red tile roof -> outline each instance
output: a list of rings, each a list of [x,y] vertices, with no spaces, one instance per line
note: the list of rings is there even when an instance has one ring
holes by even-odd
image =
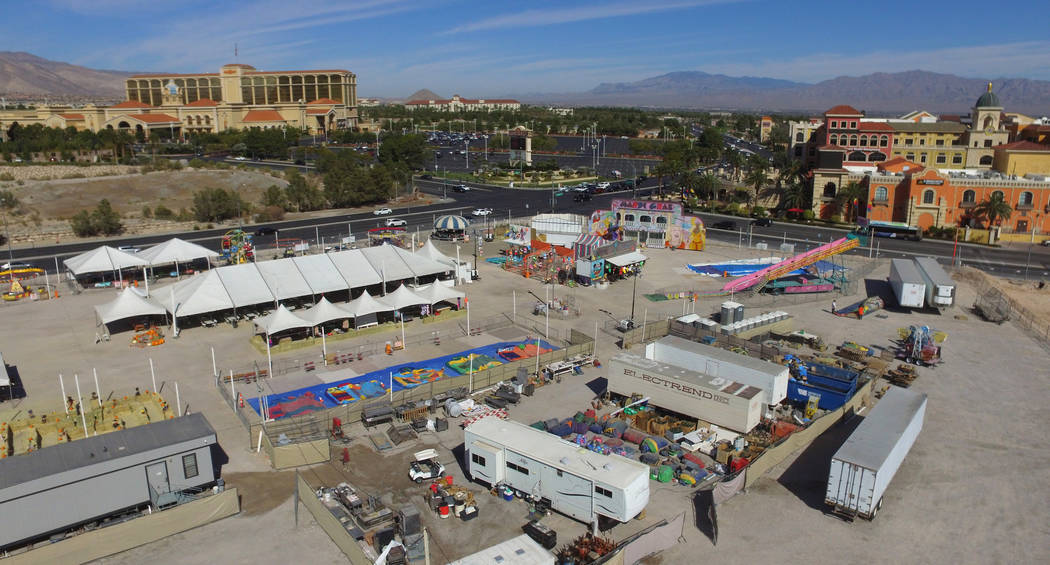
[[[307,105],[336,105],[341,103],[331,98],[322,98],[320,99],[314,100],[307,103]]]
[[[243,122],[284,122],[285,120],[277,110],[251,110],[244,115]]]
[[[117,109],[132,108],[150,108],[153,106],[138,101],[128,100],[109,107],[112,108]]]
[[[188,107],[213,107],[218,105],[218,102],[207,98],[203,98],[190,103],[189,103],[184,106]]]
[[[845,148],[837,145],[827,144],[818,147],[819,150],[847,151]]]
[[[895,131],[893,127],[889,124],[884,122],[859,122],[859,129],[862,131]]]
[[[1050,146],[1029,141],[1015,141],[1015,142],[999,145],[993,148],[997,150],[1018,151],[1027,151],[1050,152]]]
[[[910,161],[902,157],[896,157],[877,164],[876,166],[878,170],[895,172],[904,170],[904,166],[910,171],[918,171],[924,169],[924,167],[912,161]]]
[[[856,116],[860,116],[863,114],[860,111],[848,105],[838,105],[830,109],[825,112],[825,115],[837,115]]]
[[[334,108],[310,108],[306,110],[306,114],[311,115],[325,115],[329,113],[334,112]]]
[[[83,114],[58,114],[58,116],[66,120],[83,120],[85,119]]]
[[[190,77],[213,76],[219,76],[219,73],[146,73],[134,75],[128,78],[155,78],[178,77]]]
[[[165,114],[131,114],[126,117],[135,119],[143,122],[156,124],[159,123],[180,123],[178,118]]]

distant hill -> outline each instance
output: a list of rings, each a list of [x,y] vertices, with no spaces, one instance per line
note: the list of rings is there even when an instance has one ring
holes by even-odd
[[[917,70],[895,73],[877,73],[856,77],[843,76],[813,84],[759,77],[736,77],[698,72],[674,72],[628,83],[603,83],[587,92],[554,94],[534,94],[526,97],[528,102],[664,107],[819,112],[838,104],[847,104],[874,114],[904,112],[920,108],[934,112],[966,112],[986,89],[989,79],[973,78]],[[1050,110],[1050,81],[1009,78],[990,79],[1005,109],[1041,115]]]
[[[72,97],[124,98],[124,79],[134,73],[118,71],[99,70],[46,59],[24,52],[0,52],[0,93],[8,97],[36,97],[49,96],[58,98]]]
[[[405,99],[405,101],[424,100],[436,100],[443,99],[441,96],[428,89],[421,89],[412,94]]]

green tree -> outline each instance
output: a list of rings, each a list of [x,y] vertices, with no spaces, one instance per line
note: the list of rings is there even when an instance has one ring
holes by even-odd
[[[265,207],[277,207],[283,210],[288,210],[288,201],[286,197],[286,192],[280,187],[276,185],[270,185],[264,192],[262,200],[262,205]]]
[[[754,155],[747,161],[748,171],[744,181],[752,190],[752,204],[756,203],[760,191],[767,182],[767,172],[768,164],[766,160],[758,155]]]
[[[1005,220],[1009,220],[1012,215],[1013,209],[1006,201],[1002,192],[997,191],[984,201],[976,205],[972,210],[972,215],[978,219],[986,219],[989,226],[994,226],[999,225]]]
[[[193,216],[197,221],[204,222],[222,221],[228,219],[238,217],[244,213],[248,208],[245,203],[237,193],[219,188],[206,188],[194,193],[193,202]]]
[[[380,162],[388,166],[398,166],[413,170],[418,170],[423,168],[425,161],[426,142],[424,136],[416,134],[402,134],[383,136],[379,158]]]
[[[75,235],[79,237],[87,237],[97,235],[97,231],[92,220],[91,215],[87,210],[81,210],[74,215],[70,221],[71,227]]]
[[[106,235],[114,235],[123,232],[123,225],[120,220],[120,215],[112,207],[110,203],[107,199],[102,199],[91,214],[91,221],[97,232]]]
[[[835,204],[837,209],[842,213],[844,221],[851,223],[855,221],[859,211],[860,206],[864,205],[867,200],[867,188],[855,181],[849,181],[838,190],[835,197]]]
[[[15,194],[9,190],[0,190],[0,208],[11,210],[19,206],[19,201]]]
[[[811,197],[807,185],[801,182],[793,181],[783,188],[780,194],[781,200],[781,207],[785,209],[801,209],[805,210],[811,208]]]

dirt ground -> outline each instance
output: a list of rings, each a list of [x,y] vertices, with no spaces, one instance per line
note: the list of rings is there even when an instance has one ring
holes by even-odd
[[[887,348],[901,326],[924,324],[948,333],[943,365],[922,370],[912,388],[930,397],[924,429],[888,490],[883,509],[875,521],[844,522],[826,513],[822,498],[828,460],[859,419],[835,426],[810,448],[787,460],[748,491],[720,506],[718,545],[697,524],[690,488],[652,483],[647,519],[617,526],[611,536],[620,540],[661,519],[687,514],[681,542],[648,563],[691,563],[700,555],[725,564],[803,560],[896,563],[1036,563],[1050,561],[1050,509],[1045,502],[1050,491],[1050,439],[1045,432],[1050,391],[1046,369],[1050,359],[1046,346],[1012,323],[997,325],[981,321],[967,311],[976,297],[974,286],[961,276],[956,307],[944,312],[903,310],[892,306],[860,321],[829,314],[831,298],[778,300],[775,304],[749,305],[748,313],[783,309],[795,317],[795,328],[822,335],[830,345],[847,340]],[[161,393],[171,402],[174,383],[179,382],[183,407],[206,414],[229,458],[221,470],[229,485],[240,489],[243,511],[240,515],[105,559],[106,563],[140,563],[148,559],[174,563],[265,562],[340,562],[344,558],[301,507],[296,529],[291,499],[293,473],[270,471],[265,455],[256,453],[247,432],[215,390],[210,349],[214,346],[219,371],[267,359],[248,345],[251,327],[186,328],[178,339],[148,350],[129,348],[126,334],[116,334],[109,343],[94,344],[93,306],[113,299],[114,290],[92,290],[50,301],[4,306],[0,338],[6,362],[16,366],[29,396],[14,402],[0,402],[0,419],[28,409],[51,410],[62,401],[57,374],[88,376],[97,367],[104,392],[149,385],[149,358],[155,363]],[[427,434],[387,455],[374,452],[363,429],[353,428],[350,469],[332,463],[299,470],[312,483],[334,484],[347,479],[390,504],[417,503],[436,543],[435,562],[446,562],[519,534],[526,513],[523,501],[503,502],[470,483],[481,503],[478,521],[441,520],[422,507],[421,487],[407,480],[405,464],[413,451],[435,445],[457,483],[466,483],[461,465],[462,431],[453,419],[449,431]],[[649,302],[641,294],[678,289],[714,289],[724,281],[697,276],[684,267],[687,262],[713,262],[761,254],[732,246],[713,244],[701,254],[647,249],[646,275],[638,280],[637,318],[654,319],[693,310],[702,315],[717,311],[722,298],[702,298],[696,305],[679,301]],[[520,330],[542,335],[545,318],[531,315],[530,290],[543,296],[543,285],[482,263],[480,281],[464,286],[474,316],[516,315]],[[583,315],[576,317],[551,316],[550,327],[561,335],[571,328],[598,335],[597,356],[603,360],[617,351],[615,332],[605,330],[604,308],[623,318],[630,311],[632,283],[628,280],[605,288],[555,288],[556,297],[573,299]],[[510,418],[523,422],[571,415],[584,408],[602,386],[603,369],[588,368],[581,377],[543,388],[510,410]],[[409,335],[444,330],[441,346],[413,346],[390,357],[365,358],[366,368],[403,364],[505,339],[506,335],[463,336],[460,319],[425,327],[408,327]],[[887,291],[888,262],[879,259],[854,294],[834,297],[842,306]],[[560,542],[579,536],[587,526],[556,514],[548,519]],[[317,359],[320,351],[297,350],[279,359]]]
[[[969,282],[980,288],[986,286],[993,286],[1007,295],[1016,309],[1023,309],[1035,321],[1037,326],[1045,328],[1050,325],[1050,284],[1045,283],[1049,281],[1010,279],[995,277],[971,267],[964,267],[956,272],[955,278]]]

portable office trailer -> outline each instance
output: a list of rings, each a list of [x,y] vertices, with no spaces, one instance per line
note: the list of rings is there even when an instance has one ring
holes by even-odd
[[[931,257],[921,257],[913,260],[926,286],[926,292],[925,297],[927,305],[939,308],[951,307],[954,303],[956,286],[954,282],[937,261]]]
[[[689,367],[712,376],[725,378],[761,389],[761,396],[765,405],[777,405],[786,398],[789,369],[785,366],[742,355],[720,348],[695,342],[674,336],[668,336],[646,345],[645,358],[683,367]]]
[[[505,485],[523,493],[549,500],[553,509],[585,523],[594,523],[599,515],[626,523],[644,510],[649,500],[649,466],[618,455],[603,455],[586,449],[553,435],[518,422],[489,417],[476,421],[464,430],[466,471],[472,480],[483,482],[491,486]]]
[[[901,307],[923,308],[926,292],[926,285],[913,260],[907,259],[892,259],[889,278],[889,282]]]
[[[881,507],[886,489],[921,431],[927,402],[927,395],[892,386],[831,459],[825,502],[836,512],[851,518],[855,516],[873,519]]]
[[[155,508],[173,493],[213,484],[216,479],[211,450],[216,443],[216,433],[202,414],[194,413],[186,416],[81,439],[0,460],[0,516],[18,518],[5,520],[0,532],[0,548],[22,543],[118,513],[150,504]]]
[[[712,423],[742,433],[748,432],[758,424],[761,419],[764,399],[760,388],[725,378],[627,353],[621,352],[608,360],[608,391],[627,397],[637,393],[650,398],[648,404]]]

